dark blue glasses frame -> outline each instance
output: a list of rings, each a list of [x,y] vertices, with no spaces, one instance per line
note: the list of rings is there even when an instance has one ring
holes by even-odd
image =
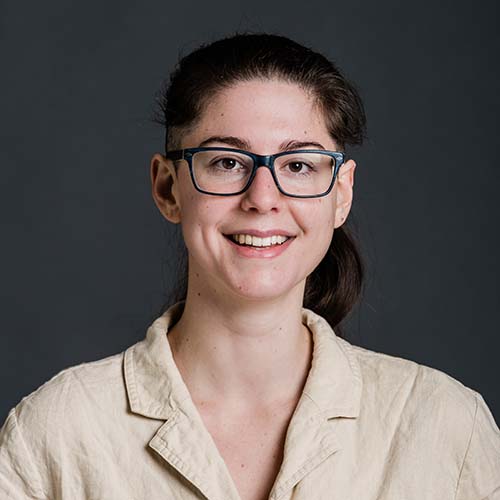
[[[199,147],[197,148],[187,148],[179,150],[166,151],[165,158],[173,160],[186,160],[188,163],[190,174],[193,184],[197,191],[205,194],[221,196],[232,196],[240,194],[246,191],[251,184],[256,174],[257,168],[262,166],[266,167],[270,170],[278,190],[284,195],[297,198],[313,198],[322,197],[328,195],[332,189],[340,167],[344,162],[346,153],[323,150],[299,149],[301,150],[286,151],[271,155],[258,155],[251,152],[239,149],[220,147]],[[243,154],[252,158],[253,162],[253,168],[247,183],[242,190],[234,193],[217,193],[206,191],[200,188],[197,183],[194,175],[192,161],[193,155],[198,152],[205,151],[212,151],[218,150]],[[323,193],[315,195],[298,195],[290,194],[284,191],[279,184],[275,171],[274,164],[275,159],[281,156],[296,153],[319,153],[329,156],[334,159],[333,174],[329,188]]]

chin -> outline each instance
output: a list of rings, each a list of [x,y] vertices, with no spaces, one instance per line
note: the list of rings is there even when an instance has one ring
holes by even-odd
[[[290,276],[286,277],[290,279],[284,279],[283,273],[274,273],[270,276],[268,273],[264,276],[254,272],[252,277],[248,279],[241,278],[237,279],[232,278],[228,284],[229,287],[237,296],[251,300],[269,300],[276,299],[293,291],[297,284]]]

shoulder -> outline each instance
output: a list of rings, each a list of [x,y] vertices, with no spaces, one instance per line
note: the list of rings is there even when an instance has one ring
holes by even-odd
[[[414,463],[425,464],[424,468],[431,464],[438,470],[441,463],[456,479],[456,500],[475,498],[497,498],[490,495],[500,491],[500,431],[492,413],[482,395],[445,372],[411,360],[378,352],[353,345],[343,339],[339,339],[340,344],[356,367],[362,380],[362,393],[360,413],[360,429],[365,443],[376,436],[384,443],[391,443],[391,451],[396,457],[399,452],[406,459],[413,457]],[[437,456],[440,463],[433,462]]]
[[[432,417],[435,425],[443,424],[446,428],[462,432],[466,429],[472,429],[477,406],[481,395],[458,380],[441,370],[407,359],[367,349],[351,344],[343,339],[339,339],[343,347],[348,350],[358,363],[363,384],[363,397],[366,403],[375,405],[381,410],[385,408],[388,412],[390,407],[393,412],[400,412],[400,417],[404,416],[415,421]]]
[[[28,395],[22,398],[20,402],[14,408],[18,425],[22,433],[29,434],[42,431],[45,435],[50,430],[61,431],[71,422],[77,424],[89,408],[105,407],[124,391],[122,369],[124,352],[101,359],[83,363],[63,369]],[[90,417],[87,412],[86,418]]]
[[[80,453],[85,454],[85,443],[94,443],[109,430],[109,423],[116,412],[116,404],[126,409],[125,392],[123,385],[122,366],[123,352],[103,359],[73,366],[62,370],[30,394],[22,398],[18,404],[12,408],[0,429],[0,495],[16,492],[16,498],[52,498],[50,479],[53,475],[53,466],[57,469],[61,463],[67,464],[74,456],[76,461]]]
[[[120,408],[126,409],[126,399],[122,373],[123,352],[100,360],[80,364],[62,370],[30,394],[26,396],[14,407],[10,411],[0,430],[0,495],[16,492],[16,498],[53,498],[51,478],[60,473],[60,463],[68,467],[71,461],[78,461],[80,456],[88,454],[88,448],[104,440],[111,430],[116,415]]]

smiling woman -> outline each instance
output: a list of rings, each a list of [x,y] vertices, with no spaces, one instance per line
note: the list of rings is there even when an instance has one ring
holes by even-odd
[[[178,145],[167,143],[167,155],[154,155],[152,163],[153,196],[164,216],[173,223],[182,223],[183,236],[189,252],[189,282],[194,301],[188,300],[186,305],[195,307],[200,312],[198,301],[207,299],[214,294],[197,296],[198,288],[210,283],[216,290],[217,308],[225,308],[236,300],[245,304],[250,297],[260,298],[258,306],[261,317],[265,299],[293,301],[294,316],[297,321],[297,304],[302,304],[306,280],[310,275],[305,304],[337,325],[351,307],[359,292],[361,281],[361,263],[354,246],[340,227],[348,212],[352,199],[354,160],[343,162],[342,145],[330,135],[318,98],[295,83],[278,78],[255,78],[259,69],[254,67],[252,80],[225,84],[207,102],[196,121],[181,137]],[[250,236],[291,236],[282,247],[264,251],[227,244],[227,234],[240,234],[251,244]],[[331,279],[330,272],[346,285],[332,290],[324,280],[325,275]],[[242,73],[240,67],[228,69],[226,79]],[[243,55],[233,61],[238,67],[246,63]],[[166,122],[168,125],[168,93],[165,98]],[[272,262],[259,260],[279,255],[280,259]],[[254,256],[251,260],[238,258],[238,256]],[[279,319],[273,314],[270,326]],[[167,186],[171,186],[171,195],[166,196]],[[225,65],[231,64],[226,53]],[[354,99],[351,108],[360,103]],[[357,113],[362,114],[361,107],[357,105]]]
[[[188,253],[187,288],[179,287],[178,297],[149,328],[145,338],[119,355],[65,369],[13,408],[0,432],[0,491],[2,498],[87,499],[156,498],[238,500],[378,499],[492,500],[500,498],[500,432],[482,396],[439,370],[353,345],[342,337],[340,326],[358,300],[363,285],[363,264],[345,224],[352,205],[356,162],[345,152],[348,146],[362,144],[366,119],[358,92],[329,59],[285,37],[267,34],[239,34],[201,47],[181,60],[160,95],[160,118],[166,130],[165,152],[152,155],[150,170],[153,200],[167,221],[180,225]]]

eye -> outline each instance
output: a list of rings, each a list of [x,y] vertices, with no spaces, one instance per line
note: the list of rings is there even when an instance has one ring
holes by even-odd
[[[227,157],[228,158],[222,158],[217,161],[216,164],[220,164],[224,169],[228,170],[233,169],[236,165],[240,164],[239,163],[236,159]]]
[[[221,157],[210,160],[209,168],[228,171],[233,171],[243,169],[249,167],[244,164],[244,160],[238,158],[230,157]]]
[[[310,172],[315,170],[314,166],[306,163],[302,161],[293,161],[286,164],[286,165],[289,169],[291,173],[304,175],[308,175]]]

